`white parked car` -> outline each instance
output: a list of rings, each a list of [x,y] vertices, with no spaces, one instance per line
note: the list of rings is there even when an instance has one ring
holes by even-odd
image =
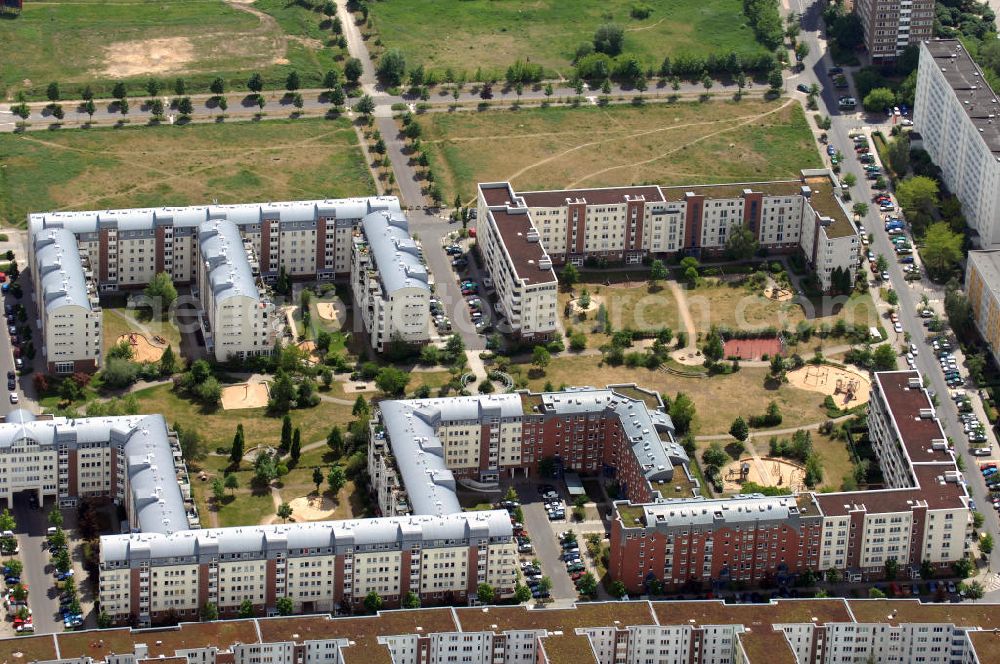
[[[898,322],[894,324],[894,329],[896,333],[901,333],[903,332],[903,328],[901,324],[901,323]]]

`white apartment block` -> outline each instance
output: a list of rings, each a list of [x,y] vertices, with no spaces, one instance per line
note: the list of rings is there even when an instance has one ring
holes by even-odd
[[[32,237],[32,251],[28,253],[32,258],[38,319],[37,324],[44,342],[41,349],[48,372],[69,373],[77,371],[93,372],[101,362],[102,344],[101,310],[89,266],[85,266],[75,246],[75,239],[70,231],[54,228],[45,230]]]
[[[538,255],[557,265],[569,263],[581,265],[588,259],[639,265],[648,256],[691,255],[709,257],[723,253],[727,238],[737,226],[748,226],[761,246],[772,252],[801,252],[815,271],[824,290],[830,290],[832,273],[839,266],[854,278],[860,241],[851,217],[838,196],[840,184],[829,170],[803,170],[799,180],[734,184],[671,187],[635,186],[580,190],[516,192],[509,183],[480,183],[478,202],[478,237],[494,226],[504,233],[499,238],[511,242],[530,231],[540,245]],[[482,243],[492,277],[496,271],[486,253],[491,245]],[[505,274],[493,280],[504,281]]]
[[[421,249],[409,234],[406,217],[401,211],[385,211],[370,212],[363,219],[352,243],[351,282],[355,314],[362,318],[371,346],[381,353],[394,341],[410,344],[424,344],[430,339],[430,279],[428,271],[422,260]]]
[[[61,235],[62,260],[89,266],[98,293],[142,289],[159,273],[169,273],[175,284],[199,287],[205,264],[201,261],[200,230],[204,224],[234,224],[243,243],[242,255],[233,240],[227,256],[242,263],[237,269],[244,272],[243,262],[250,263],[253,278],[272,284],[283,271],[292,279],[329,279],[350,274],[354,230],[368,213],[383,210],[399,214],[398,200],[391,196],[348,199],[113,210],[35,213],[28,215],[29,235],[32,239],[50,231],[69,232],[75,241]],[[240,315],[240,326],[222,324],[223,344],[214,344],[217,358],[263,352],[260,338],[250,330],[258,316]],[[92,371],[101,364],[99,337],[95,346],[64,351],[58,367],[50,361],[50,371],[70,372],[70,363],[79,360],[78,369]],[[43,348],[48,349],[50,337],[39,320],[43,335]],[[246,328],[246,334],[234,339],[230,334],[236,328]],[[28,258],[37,274],[36,256],[33,250]],[[203,305],[210,326],[214,313]],[[100,309],[91,312],[100,321]],[[259,313],[271,311],[265,305]],[[273,337],[265,346],[271,349]],[[67,257],[75,252],[77,259]]]
[[[507,183],[492,185],[480,185],[477,224],[477,243],[484,259],[486,269],[493,280],[498,299],[498,308],[506,319],[512,332],[525,339],[550,337],[557,329],[557,296],[558,284],[552,266],[552,260],[546,251],[528,210]],[[504,200],[501,204],[486,203],[487,194],[491,201]]]
[[[258,290],[257,277],[246,254],[251,248],[244,245],[244,241],[234,223],[224,220],[215,220],[200,224],[198,231],[198,245],[199,267],[197,275],[197,286],[202,309],[202,330],[206,345],[217,361],[268,354],[272,352],[275,335],[272,328],[274,305]]]
[[[116,629],[18,637],[0,640],[0,658],[32,664],[275,664],[859,664],[871,661],[887,664],[993,664],[1000,639],[1000,606],[993,604],[927,605],[911,600],[777,599],[769,604],[728,605],[718,601],[653,602],[646,601],[585,603],[565,608],[531,608],[522,606],[384,611],[372,616],[299,615],[203,623],[190,622],[164,629]]]
[[[1000,112],[1000,103],[978,67],[958,40],[934,40],[921,43],[914,109],[914,130],[920,134],[923,147],[941,170],[943,183],[961,200],[964,215],[973,233],[976,246],[985,250],[1000,242],[1000,127],[997,123]]]
[[[931,0],[856,0],[854,10],[861,20],[865,39],[865,45],[873,61],[886,62],[894,60],[909,44],[917,44],[932,37],[935,14],[935,3]]]
[[[868,410],[869,435],[887,486],[885,490],[815,494],[823,518],[819,570],[836,569],[845,571],[852,580],[881,576],[887,559],[895,559],[901,569],[915,579],[924,560],[942,569],[965,556],[972,527],[969,497],[930,398],[917,371],[876,372]]]

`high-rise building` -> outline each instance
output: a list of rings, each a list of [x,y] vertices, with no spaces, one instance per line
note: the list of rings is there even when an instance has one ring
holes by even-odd
[[[908,45],[917,44],[932,37],[935,14],[935,3],[931,0],[854,0],[854,11],[860,17],[864,32],[865,45],[872,60],[878,62],[894,61]]]

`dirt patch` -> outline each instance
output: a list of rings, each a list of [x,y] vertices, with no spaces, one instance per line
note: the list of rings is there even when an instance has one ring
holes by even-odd
[[[323,320],[334,321],[342,326],[344,322],[343,306],[338,306],[340,302],[316,302],[317,315]]]
[[[154,74],[171,72],[180,70],[195,60],[195,47],[188,37],[173,37],[112,43],[104,48],[104,75],[114,78],[122,78],[144,74]]]
[[[309,340],[298,342],[297,346],[302,350],[308,354],[308,361],[314,364],[320,363],[322,359],[318,353],[315,341]]]
[[[725,358],[737,357],[743,360],[761,360],[765,355],[772,356],[781,353],[783,349],[781,341],[776,338],[761,338],[759,339],[731,339],[726,341],[724,347],[724,354]]]
[[[764,289],[764,297],[779,302],[783,302],[792,300],[794,296],[793,292],[789,289],[773,286],[769,286]]]
[[[266,407],[269,399],[269,391],[268,384],[264,382],[246,383],[223,387],[221,401],[224,410],[230,410]]]
[[[319,496],[314,493],[307,496],[293,499],[290,504],[293,510],[292,520],[301,522],[304,521],[315,521],[328,520],[336,513],[337,503],[327,495]]]
[[[789,488],[794,492],[801,491],[805,488],[804,483],[805,471],[804,467],[788,460],[770,457],[756,459],[752,456],[747,456],[731,463],[722,470],[723,488],[725,493],[740,493],[744,483],[749,482],[762,486],[771,487]]]
[[[800,389],[814,391],[833,396],[838,407],[849,408],[868,402],[870,393],[870,379],[862,372],[825,365],[816,366],[808,365],[787,373],[789,384]]]
[[[604,302],[604,298],[602,296],[590,295],[590,300],[586,308],[580,306],[580,298],[571,299],[569,303],[572,310],[572,315],[583,314],[588,314],[597,311]]]
[[[159,361],[164,352],[167,345],[166,341],[159,337],[154,337],[153,340],[148,339],[144,334],[136,332],[132,332],[118,336],[115,344],[124,342],[129,344],[132,349],[132,359],[137,362],[155,362]]]

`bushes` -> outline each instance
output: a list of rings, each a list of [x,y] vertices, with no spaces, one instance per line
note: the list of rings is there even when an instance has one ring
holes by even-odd
[[[777,0],[744,0],[744,12],[755,33],[757,40],[769,50],[777,49],[782,44],[784,31],[781,18],[779,12]]]
[[[749,417],[749,426],[753,428],[762,428],[773,427],[781,424],[783,418],[777,403],[771,400],[766,411],[763,415]]]

